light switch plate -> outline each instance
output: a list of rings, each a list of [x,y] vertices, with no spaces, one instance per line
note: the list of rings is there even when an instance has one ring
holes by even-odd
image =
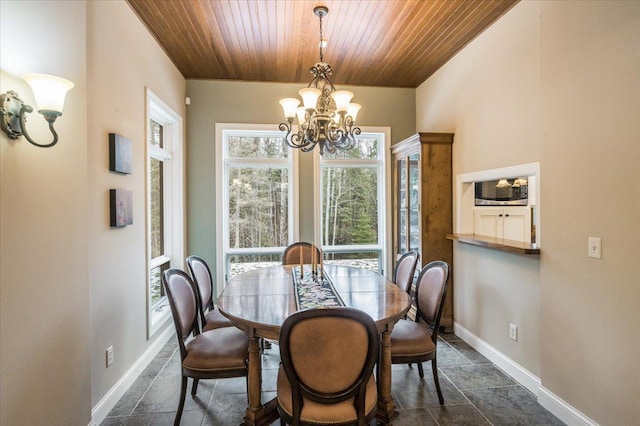
[[[518,340],[518,329],[516,325],[514,324],[510,324],[509,333],[511,340],[516,341]]]
[[[601,238],[593,237],[589,237],[588,242],[588,257],[600,259],[602,258],[601,249]]]

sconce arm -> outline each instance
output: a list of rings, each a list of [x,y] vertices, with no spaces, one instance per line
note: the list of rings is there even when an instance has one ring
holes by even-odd
[[[27,130],[25,125],[26,121],[25,112],[29,113],[33,111],[32,107],[28,105],[23,105],[20,115],[20,122],[22,129],[23,134],[28,141],[34,145],[40,147],[44,148],[53,146],[57,143],[58,139],[58,135],[55,130],[53,125],[58,116],[62,114],[55,111],[42,110],[38,111],[43,115],[45,119],[49,124],[49,129],[53,135],[53,139],[50,143],[46,144],[40,144],[35,141],[29,134]]]
[[[61,113],[56,111],[44,110],[39,111],[44,117],[49,124],[49,128],[53,136],[53,140],[46,144],[37,143],[28,133],[26,129],[26,113],[31,113],[33,108],[23,102],[15,91],[10,91],[0,95],[0,113],[1,117],[0,124],[1,129],[7,134],[10,139],[16,139],[23,135],[32,144],[39,147],[50,147],[56,144],[58,140],[58,135],[53,126],[54,122]]]

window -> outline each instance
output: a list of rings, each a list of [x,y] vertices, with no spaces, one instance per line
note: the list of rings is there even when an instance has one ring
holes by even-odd
[[[387,132],[364,132],[356,138],[356,145],[352,150],[338,151],[334,154],[326,153],[319,160],[320,199],[318,203],[321,207],[319,230],[325,259],[329,263],[351,264],[383,273],[386,259],[385,252],[386,239],[384,222],[387,217],[385,187],[386,172],[385,159]]]
[[[183,268],[183,202],[182,137],[182,119],[156,96],[151,91],[147,90],[148,117],[147,122],[147,213],[148,277],[148,335],[151,336],[171,317],[168,303],[161,281],[162,273],[171,267]]]
[[[294,240],[297,233],[295,228],[296,200],[297,195],[292,178],[296,173],[296,157],[284,142],[283,132],[275,130],[275,126],[217,124],[217,159],[218,205],[222,207],[218,212],[218,260],[219,282],[225,282],[244,271],[281,263],[282,250]]]
[[[390,214],[386,191],[388,172],[385,157],[389,135],[389,128],[370,129],[358,137],[356,149],[320,156],[316,150],[311,154],[299,154],[299,150],[289,149],[283,139],[283,132],[276,130],[275,126],[217,123],[216,129],[217,235],[217,270],[220,293],[226,281],[247,270],[279,264],[283,250],[288,244],[299,240],[298,223],[299,200],[298,183],[302,177],[313,181],[299,184],[313,192],[313,206],[305,205],[305,213],[313,215],[313,240],[322,246],[327,262],[349,264],[374,270],[383,273],[387,269],[386,242],[392,240],[384,224]],[[312,155],[314,173],[304,174],[298,172],[298,155]]]

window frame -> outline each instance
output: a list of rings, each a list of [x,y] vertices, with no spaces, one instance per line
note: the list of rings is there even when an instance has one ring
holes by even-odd
[[[361,126],[361,135],[373,134],[380,135],[379,159],[325,159],[314,149],[314,171],[313,175],[314,195],[314,241],[322,243],[322,172],[325,167],[360,167],[357,165],[379,165],[380,171],[378,182],[378,198],[385,204],[378,209],[378,244],[334,246],[321,247],[323,251],[329,253],[372,252],[379,251],[379,273],[383,275],[390,274],[393,269],[390,253],[392,249],[390,245],[392,240],[392,227],[386,225],[388,219],[392,218],[391,205],[391,160],[389,162],[391,141],[391,132],[389,127]]]
[[[234,123],[216,123],[215,139],[216,173],[216,205],[221,207],[216,209],[216,272],[217,282],[223,284],[217,286],[216,291],[219,296],[228,280],[227,268],[229,264],[228,260],[230,256],[242,254],[280,254],[285,247],[257,248],[245,248],[237,249],[229,247],[229,226],[227,218],[229,210],[228,199],[228,167],[269,167],[273,165],[287,166],[289,173],[289,215],[288,222],[289,232],[288,239],[290,244],[299,239],[299,185],[298,150],[288,148],[288,157],[284,159],[238,158],[228,158],[226,137],[236,135],[258,135],[271,134],[278,137],[283,137],[283,132],[275,125]]]
[[[162,297],[159,301],[152,305],[151,300],[151,270],[168,263],[168,268],[184,268],[184,200],[183,119],[147,87],[146,92],[145,148],[146,210],[146,288],[147,338],[149,339],[165,326],[171,318],[171,314],[166,296]],[[151,181],[150,177],[151,169],[150,163],[152,158],[162,161],[163,197],[163,213],[164,253],[156,258],[151,259]],[[163,148],[151,144],[151,119],[163,126]]]

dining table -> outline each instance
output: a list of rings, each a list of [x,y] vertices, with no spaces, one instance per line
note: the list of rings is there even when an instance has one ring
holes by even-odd
[[[324,264],[316,275],[324,278],[315,282],[325,283],[329,291],[334,290],[334,300],[329,299],[318,304],[313,295],[306,295],[306,282],[311,273],[311,265],[303,265],[301,274],[299,265],[279,265],[243,272],[230,279],[218,297],[218,306],[222,314],[229,318],[234,325],[245,332],[249,339],[248,370],[248,405],[242,425],[269,425],[279,418],[276,398],[266,402],[261,401],[262,373],[260,339],[267,339],[278,342],[281,325],[287,317],[298,310],[325,304],[331,305],[338,304],[364,311],[374,320],[381,336],[377,382],[378,388],[378,399],[376,417],[380,424],[389,424],[398,414],[391,392],[391,356],[390,333],[395,323],[409,311],[411,304],[409,295],[384,276],[374,271],[351,266]]]

